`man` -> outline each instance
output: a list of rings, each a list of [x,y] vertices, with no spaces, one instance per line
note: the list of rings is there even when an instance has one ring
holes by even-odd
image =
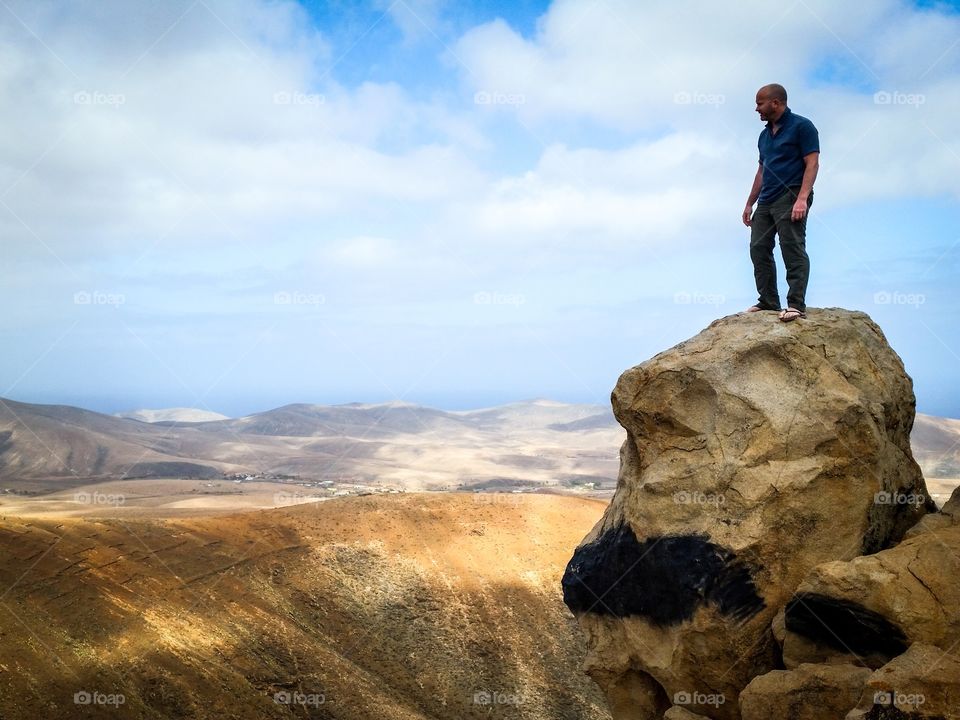
[[[756,110],[766,125],[758,140],[759,164],[742,218],[744,224],[751,228],[750,251],[759,298],[757,303],[746,311],[780,310],[774,255],[774,236],[778,234],[788,282],[787,309],[780,312],[779,319],[786,322],[806,317],[805,296],[809,273],[809,259],[805,249],[806,219],[813,200],[813,187],[818,171],[819,147],[818,131],[810,120],[793,113],[787,105],[787,92],[779,83],[761,87],[756,96]]]

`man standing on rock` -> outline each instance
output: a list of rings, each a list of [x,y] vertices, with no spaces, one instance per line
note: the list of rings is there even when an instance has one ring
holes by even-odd
[[[809,274],[809,259],[805,249],[806,219],[813,200],[813,186],[818,172],[819,146],[818,131],[811,121],[793,113],[787,105],[786,89],[777,83],[761,87],[756,96],[756,110],[766,125],[758,140],[759,164],[742,218],[744,224],[751,228],[750,251],[759,299],[747,312],[766,310],[780,310],[774,255],[774,236],[778,234],[788,282],[787,309],[780,312],[779,319],[785,322],[806,317],[805,295]]]

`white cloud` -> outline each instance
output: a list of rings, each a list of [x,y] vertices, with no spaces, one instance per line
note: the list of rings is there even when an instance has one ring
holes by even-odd
[[[630,251],[688,232],[692,222],[724,210],[710,179],[722,169],[723,150],[692,134],[674,134],[651,143],[640,143],[621,150],[571,149],[558,145],[549,147],[544,151],[537,168],[519,177],[504,179],[494,185],[476,209],[476,227],[505,244],[519,242],[526,245],[548,243],[556,247],[575,246],[588,236],[592,244],[611,245]],[[686,182],[676,181],[682,175]]]
[[[678,237],[702,237],[724,217],[734,225],[755,164],[755,138],[761,127],[751,108],[756,85],[777,78],[788,84],[794,107],[817,122],[824,142],[818,206],[911,194],[960,193],[955,166],[960,150],[950,124],[959,104],[957,20],[883,1],[854,10],[821,1],[776,7],[760,2],[729,7],[683,1],[668,8],[617,1],[557,0],[528,40],[500,20],[472,29],[455,44],[468,99],[478,91],[521,95],[524,103],[497,108],[499,117],[513,113],[537,135],[576,121],[615,129],[631,138],[613,150],[548,142],[534,166],[509,174],[491,162],[490,108],[459,109],[442,93],[427,101],[413,100],[398,81],[342,87],[326,70],[332,58],[330,44],[295,3],[191,2],[158,6],[129,3],[11,3],[28,30],[11,16],[5,21],[0,100],[9,108],[0,135],[2,198],[0,228],[20,258],[45,256],[47,247],[69,264],[81,259],[206,243],[250,244],[267,235],[279,246],[319,223],[337,225],[332,237],[375,235],[383,230],[364,225],[398,218],[391,233],[431,252],[444,233],[470,255],[468,243],[529,245],[557,241],[571,248],[588,236],[591,244],[637,247]],[[883,89],[923,96],[923,106],[875,105],[872,94],[826,84],[813,76],[823,57],[838,57]],[[444,4],[427,0],[387,5],[398,23],[411,12],[437,21]]]
[[[960,148],[951,124],[960,107],[958,20],[888,0],[855,7],[819,1],[780,6],[759,2],[728,6],[684,0],[664,6],[608,0],[556,0],[528,39],[500,20],[471,29],[451,46],[463,63],[446,68],[463,83],[459,99],[445,95],[441,82],[429,99],[415,99],[401,80],[343,85],[337,77],[332,39],[313,29],[298,4],[257,2],[77,3],[17,2],[10,6],[30,30],[8,15],[0,26],[0,103],[11,109],[0,122],[0,222],[9,272],[40,268],[66,291],[94,272],[116,279],[155,267],[199,286],[223,272],[269,275],[277,287],[321,287],[332,299],[354,290],[370,303],[443,299],[469,288],[511,288],[528,275],[521,255],[529,249],[553,268],[604,269],[668,248],[703,248],[744,238],[738,218],[755,168],[759,122],[752,109],[756,86],[775,79],[787,84],[794,108],[816,121],[824,144],[817,211],[855,202],[948,192],[960,196]],[[420,26],[409,9],[442,31],[445,4],[428,1],[384,4],[412,43]],[[875,104],[874,88],[924,96],[923,105]],[[537,146],[537,136],[548,139],[530,162],[518,163],[500,139]],[[857,75],[869,90],[832,82],[822,64],[829,61]],[[477,91],[522,97],[523,103],[479,106],[471,102]]]
[[[608,1],[557,0],[542,19],[535,38],[524,38],[500,20],[474,28],[462,37],[456,49],[470,71],[463,74],[468,90],[523,96],[524,102],[507,108],[535,132],[559,122],[586,122],[624,132],[659,136],[676,130],[695,132],[706,142],[715,144],[724,155],[710,179],[720,192],[739,182],[736,195],[746,195],[751,175],[741,158],[755,156],[755,139],[761,128],[753,111],[753,96],[758,86],[775,80],[787,85],[794,110],[812,118],[821,130],[824,173],[817,187],[835,204],[896,195],[960,194],[960,179],[950,167],[960,155],[960,145],[949,128],[960,106],[960,47],[955,42],[960,29],[960,19],[933,11],[919,11],[892,0],[855,6],[819,1],[782,6],[758,1],[728,5],[683,1],[666,5]],[[923,106],[877,105],[871,92],[828,83],[825,63],[841,66],[874,88],[924,98]],[[661,172],[659,192],[698,184],[701,168],[681,162]],[[634,146],[622,152],[625,158],[638,150]]]
[[[12,246],[11,255],[25,257],[50,250],[69,265],[83,259],[133,253],[157,243],[166,249],[185,244],[251,241],[268,234],[278,243],[292,226],[344,214],[367,218],[396,203],[430,203],[471,192],[482,178],[444,131],[481,145],[480,137],[449,111],[435,118],[432,104],[414,102],[397,83],[364,83],[350,90],[329,79],[314,84],[330,48],[309,26],[295,4],[187,3],[136,14],[121,2],[113,15],[102,7],[73,6],[72,23],[49,12],[49,6],[23,4],[13,8],[30,29],[13,20],[7,24],[0,102],[18,111],[5,114],[0,143],[3,162],[0,227]]]

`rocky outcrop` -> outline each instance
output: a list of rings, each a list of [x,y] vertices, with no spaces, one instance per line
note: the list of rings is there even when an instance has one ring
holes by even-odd
[[[846,715],[846,720],[960,720],[960,659],[957,655],[933,646],[916,643],[904,653],[870,675],[856,709]]]
[[[838,654],[846,655],[848,661],[876,668],[905,652],[911,643],[920,642],[948,649],[960,643],[960,525],[916,535],[887,550],[846,562],[829,562],[816,567],[801,584],[785,611],[785,654],[804,662],[821,662]],[[799,643],[791,645],[794,636],[800,636]]]
[[[911,642],[923,642],[946,648],[960,642],[960,591],[957,580],[960,569],[960,488],[939,512],[927,514],[905,534],[903,541],[895,547],[847,562],[826,563],[813,569],[784,610],[774,618],[772,629],[782,648],[782,659],[786,668],[792,669],[803,663],[853,663],[872,668],[879,668],[904,651]]]
[[[842,718],[858,703],[865,683],[871,675],[870,669],[849,665],[817,665],[805,664],[792,671],[775,671],[759,676],[750,682],[740,695],[739,702],[743,720],[770,720],[775,717],[793,720],[820,720]]]
[[[810,311],[806,320],[785,325],[764,312],[722,318],[693,338],[623,373],[611,395],[615,417],[626,430],[616,494],[603,518],[576,550],[563,579],[564,599],[586,633],[590,651],[584,667],[607,694],[615,718],[659,719],[673,706],[710,718],[739,718],[739,693],[754,678],[783,666],[770,621],[791,601],[800,582],[815,568],[828,561],[846,561],[890,547],[934,507],[910,450],[909,435],[916,410],[911,381],[878,327],[864,313],[827,309]]]
[[[771,630],[782,645],[782,658],[787,668],[825,670],[830,667],[877,668],[864,682],[858,702],[847,705],[851,710],[847,720],[960,720],[960,592],[957,580],[960,570],[960,525],[957,521],[960,492],[956,490],[940,512],[927,515],[895,547],[846,562],[828,562],[813,569],[784,610],[775,617]],[[790,700],[791,690],[786,683],[765,685],[762,699],[771,708]],[[749,718],[751,693],[759,677],[739,696],[745,720]]]

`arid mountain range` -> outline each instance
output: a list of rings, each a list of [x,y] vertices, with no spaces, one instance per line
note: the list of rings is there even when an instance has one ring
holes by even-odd
[[[115,479],[154,478],[220,478],[225,474],[277,479],[354,483],[411,490],[515,489],[544,487],[609,495],[615,483],[623,432],[606,406],[535,400],[470,411],[447,411],[405,403],[325,405],[295,404],[243,417],[197,422],[163,420],[152,422],[106,415],[69,406],[39,405],[0,399],[0,483],[14,491],[33,494]],[[912,437],[913,451],[928,480],[952,481],[960,476],[960,420],[918,414]],[[192,417],[182,411],[139,411],[139,417]]]
[[[235,473],[269,479],[292,477],[307,480],[361,483],[413,490],[449,490],[467,488],[610,485],[614,482],[623,432],[605,407],[537,400],[472,411],[452,412],[402,403],[371,405],[358,403],[333,406],[297,404],[234,419],[192,423],[164,421],[151,423],[105,415],[68,406],[37,405],[0,400],[0,481],[20,491],[42,491],[112,479],[175,477],[212,478]]]

